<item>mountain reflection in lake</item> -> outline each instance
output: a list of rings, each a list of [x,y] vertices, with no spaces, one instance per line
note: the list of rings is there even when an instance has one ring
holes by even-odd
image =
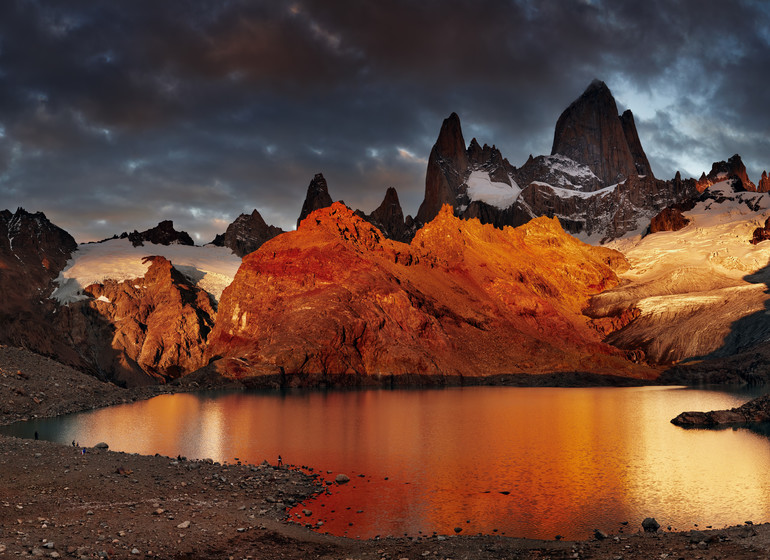
[[[322,530],[352,536],[452,533],[459,526],[465,534],[492,533],[552,539],[557,533],[568,538],[587,538],[595,528],[614,534],[628,521],[627,532],[638,530],[642,518],[654,515],[662,525],[685,531],[697,523],[701,526],[770,521],[770,440],[747,430],[700,431],[679,429],[668,422],[681,411],[731,408],[745,402],[749,397],[711,391],[664,388],[496,388],[478,387],[437,390],[273,393],[178,394],[76,415],[13,426],[11,432],[29,437],[36,429],[42,438],[68,443],[73,440],[89,446],[105,440],[113,450],[229,461],[276,463],[279,453],[285,463],[313,466],[329,479],[344,471],[352,480],[309,504],[314,515],[301,522],[325,521]]]

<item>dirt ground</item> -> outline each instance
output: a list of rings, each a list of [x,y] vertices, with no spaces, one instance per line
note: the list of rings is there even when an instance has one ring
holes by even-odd
[[[0,557],[35,556],[54,558],[289,559],[525,559],[765,559],[770,557],[770,525],[745,525],[720,530],[677,533],[626,533],[583,542],[540,541],[493,536],[442,536],[357,540],[320,534],[302,525],[301,509],[314,507],[308,500],[333,480],[334,474],[303,473],[289,466],[221,464],[157,456],[142,456],[92,448],[83,450],[55,443],[0,436]],[[5,423],[22,418],[53,415],[144,398],[180,387],[127,390],[108,385],[51,361],[18,349],[0,347],[0,421]]]

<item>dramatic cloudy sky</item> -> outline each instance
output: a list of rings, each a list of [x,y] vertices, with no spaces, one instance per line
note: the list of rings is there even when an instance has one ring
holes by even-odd
[[[426,161],[443,119],[454,110],[461,116],[465,138],[497,145],[514,165],[521,165],[529,154],[550,153],[554,125],[560,113],[595,77],[606,81],[622,110],[631,107],[656,176],[669,179],[677,170],[696,177],[714,162],[740,152],[754,181],[770,163],[770,3],[762,1],[659,0],[376,0],[217,1],[173,0],[3,0],[0,4],[0,208],[41,210],[81,241],[103,238],[125,230],[146,229],[167,218],[202,242],[209,241],[240,213],[257,208],[268,222],[288,229],[296,222],[309,180],[320,171],[326,176],[332,197],[369,212],[379,204],[387,186],[397,187],[405,213],[415,213],[422,199]]]

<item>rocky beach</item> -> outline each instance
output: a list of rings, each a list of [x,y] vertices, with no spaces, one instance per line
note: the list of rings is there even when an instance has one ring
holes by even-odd
[[[543,541],[486,535],[441,535],[360,540],[331,536],[305,526],[303,510],[313,508],[312,496],[336,484],[337,473],[293,466],[221,464],[208,460],[137,455],[96,448],[83,449],[45,441],[4,437],[0,437],[0,555],[7,557],[32,556],[55,558],[351,558],[369,559],[412,558],[522,558],[566,558],[625,559],[629,558],[745,559],[766,558],[770,549],[770,526],[749,524],[728,528],[669,533],[664,526],[655,533],[644,533],[641,519],[618,525],[617,535],[597,532],[592,540],[573,542],[561,540]],[[3,423],[67,413],[148,398],[163,392],[195,390],[197,382],[127,390],[111,385],[21,349],[0,346],[0,402]]]

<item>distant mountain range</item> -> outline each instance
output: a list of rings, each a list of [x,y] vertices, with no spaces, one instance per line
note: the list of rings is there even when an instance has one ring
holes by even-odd
[[[770,255],[770,180],[765,172],[755,185],[738,155],[717,163],[698,179],[655,179],[628,110],[621,115],[605,83],[596,80],[557,120],[551,155],[531,157],[517,169],[495,148],[474,139],[466,146],[458,115],[452,114],[443,123],[428,161],[424,199],[415,218],[404,216],[395,189],[387,189],[382,204],[369,215],[333,201],[323,174],[313,176],[294,233],[266,224],[257,210],[240,216],[210,244],[199,248],[168,220],[144,232],[125,233],[99,243],[78,246],[70,235],[49,222],[42,213],[0,211],[0,343],[25,347],[122,385],[163,383],[188,374],[268,385],[365,384],[475,382],[482,378],[512,382],[527,374],[596,375],[680,382],[764,379],[770,358],[764,347],[770,333],[768,282]]]

